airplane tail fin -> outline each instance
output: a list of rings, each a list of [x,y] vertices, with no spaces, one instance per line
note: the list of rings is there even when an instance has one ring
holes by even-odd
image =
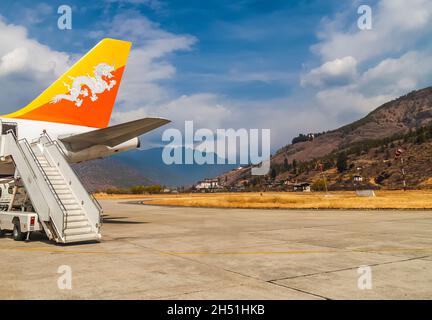
[[[25,107],[3,117],[35,120],[102,128],[107,127],[120,84],[131,46],[130,42],[106,38],[100,42],[39,96]]]

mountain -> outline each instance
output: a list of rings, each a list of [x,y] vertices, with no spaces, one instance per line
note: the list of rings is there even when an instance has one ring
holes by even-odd
[[[317,168],[317,160],[324,164],[325,174],[329,181],[335,188],[351,184],[351,177],[356,174],[362,174],[370,184],[388,187],[400,186],[401,182],[400,165],[392,159],[395,148],[405,149],[407,179],[410,186],[423,186],[432,183],[432,164],[430,155],[432,150],[432,136],[429,140],[429,131],[425,130],[425,138],[421,138],[421,130],[432,122],[432,86],[421,90],[415,91],[382,105],[361,119],[337,129],[318,134],[312,139],[306,134],[299,135],[294,144],[289,144],[277,151],[271,160],[272,173],[275,181],[308,181],[313,183],[322,179],[322,174]],[[235,169],[238,165],[165,165],[162,160],[162,147],[145,150],[135,150],[117,154],[107,159],[90,161],[75,166],[89,190],[138,185],[160,184],[168,186],[188,186],[203,178],[216,176],[228,187],[241,183],[261,185],[263,178],[250,177],[250,167]],[[338,157],[342,153],[346,153],[348,169],[339,173],[336,168]]]
[[[321,135],[311,141],[297,143],[288,145],[278,151],[271,161],[275,163],[282,163],[285,157],[290,161],[294,160],[301,161],[305,161],[321,157],[336,149],[341,148],[353,143],[370,139],[378,139],[388,137],[395,134],[408,132],[410,129],[414,129],[425,125],[432,121],[432,86],[424,89],[412,92],[395,100],[386,103],[373,111],[363,118],[350,124],[344,126]]]
[[[224,164],[220,165],[203,164],[205,165],[191,164],[174,164],[168,165],[163,162],[162,157],[163,148],[153,148],[146,150],[134,150],[116,155],[113,158],[125,165],[126,165],[140,172],[150,179],[160,184],[171,186],[187,186],[191,185],[197,181],[206,178],[215,176],[232,169],[237,165]],[[186,149],[182,147],[182,154],[184,155]],[[212,154],[216,162],[216,155]]]
[[[101,190],[114,187],[127,187],[135,185],[144,185],[159,184],[167,186],[189,186],[199,180],[209,177],[215,176],[232,169],[237,166],[228,164],[216,165],[207,164],[203,165],[192,164],[182,165],[175,164],[171,165],[165,164],[162,159],[162,154],[163,148],[154,148],[146,150],[133,150],[118,154],[108,158],[84,162],[74,166],[88,190],[92,191],[97,190]],[[185,150],[183,147],[182,151],[184,155]]]
[[[274,181],[304,181],[315,182],[323,178],[317,167],[317,161],[323,163],[326,176],[335,187],[344,185],[348,182],[352,185],[352,176],[359,173],[365,177],[368,183],[390,187],[400,186],[402,177],[399,161],[393,161],[393,155],[396,148],[405,149],[404,155],[406,159],[405,168],[410,185],[415,186],[427,185],[432,176],[432,161],[430,156],[432,147],[432,86],[408,94],[386,103],[376,109],[360,120],[331,131],[326,132],[307,139],[308,135],[303,133],[293,140],[294,144],[289,144],[277,151],[271,159],[272,176]],[[251,185],[255,184],[262,185],[262,179],[250,177],[250,167],[239,170],[234,170],[219,176],[221,181],[225,181],[228,187],[241,183]],[[342,172],[336,170],[338,159],[345,154],[348,168]]]
[[[73,165],[74,168],[84,185],[88,191],[104,190],[109,188],[118,187],[128,187],[136,185],[151,185],[156,183],[148,178],[142,173],[133,167],[124,164],[120,161],[110,158],[103,158],[105,159],[94,160],[76,164]]]

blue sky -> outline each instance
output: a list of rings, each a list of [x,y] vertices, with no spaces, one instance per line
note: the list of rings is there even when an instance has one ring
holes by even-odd
[[[298,132],[311,132],[331,129],[360,117],[387,101],[414,89],[430,85],[432,72],[430,35],[432,28],[432,4],[428,0],[324,1],[314,0],[284,1],[262,1],[254,0],[228,1],[103,0],[97,1],[0,1],[0,39],[4,45],[0,49],[0,80],[0,94],[7,97],[1,106],[3,112],[11,111],[26,104],[75,61],[104,37],[114,37],[133,41],[134,45],[113,117],[114,123],[146,116],[163,116],[174,120],[173,125],[181,128],[185,120],[194,120],[197,127],[220,128],[270,128],[272,132],[272,150],[288,143]],[[62,31],[57,28],[57,7],[62,4],[69,4],[73,10],[73,30]],[[357,9],[362,3],[372,7],[373,29],[365,31],[357,28]],[[148,145],[157,145],[160,141],[160,131],[148,137]],[[3,61],[5,56],[19,62],[10,67]]]
[[[290,93],[293,86],[298,84],[296,77],[301,70],[305,57],[311,56],[309,47],[316,39],[314,32],[323,16],[332,12],[340,1],[263,1],[206,1],[204,7],[202,1],[168,1],[164,2],[130,1],[119,2],[101,1],[90,4],[86,1],[76,1],[70,2],[73,12],[73,31],[59,31],[56,26],[57,18],[54,11],[65,1],[48,1],[35,5],[33,1],[4,2],[0,6],[0,12],[9,22],[27,26],[29,35],[54,49],[71,53],[84,53],[95,44],[96,39],[88,37],[88,32],[100,29],[100,25],[104,23],[109,24],[114,16],[122,14],[142,15],[159,24],[161,29],[177,34],[186,34],[194,36],[197,41],[189,52],[179,52],[169,58],[177,70],[176,77],[164,82],[180,93],[192,94],[198,91],[208,91],[228,95],[235,98],[248,98],[265,99],[271,97],[282,97]],[[243,73],[256,75],[248,81],[239,79]],[[27,10],[31,10],[32,19],[27,19]],[[271,77],[265,82],[266,75]]]

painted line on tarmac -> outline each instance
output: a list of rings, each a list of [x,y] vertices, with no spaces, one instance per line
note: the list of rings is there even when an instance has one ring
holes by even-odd
[[[432,251],[432,248],[398,248],[390,247],[388,248],[363,248],[353,249],[350,251],[359,252],[397,252],[414,251],[418,251],[422,252],[427,251]]]
[[[255,251],[221,252],[201,252],[197,251],[183,252],[162,252],[162,254],[173,255],[263,255],[294,254],[311,254],[334,253],[348,252],[365,253],[392,252],[410,252],[415,251],[417,252],[432,251],[432,248],[379,248],[375,249],[369,248],[361,248],[357,249],[339,249],[317,250],[299,250],[277,251]]]
[[[340,250],[291,250],[289,251],[264,251],[254,252],[250,251],[238,252],[162,252],[163,254],[174,255],[256,255],[263,254],[261,255],[282,254],[297,254],[320,253],[334,253],[342,251]]]
[[[278,255],[317,254],[339,253],[344,252],[368,253],[399,252],[419,252],[432,251],[432,248],[375,248],[377,249],[369,248],[359,248],[357,249],[336,249],[314,250],[298,250],[276,251],[237,251],[219,252],[197,251],[180,252],[168,251],[162,251],[161,254],[166,255]],[[10,251],[33,252],[61,253],[72,254],[85,254],[108,255],[135,255],[139,252],[119,252],[97,251],[91,251],[71,250],[51,248],[37,247],[29,248],[20,247],[16,248],[0,248],[0,251]]]
[[[57,253],[78,254],[89,254],[110,255],[131,255],[138,254],[135,252],[118,252],[96,251],[87,251],[75,250],[55,249],[39,247],[27,248],[19,247],[21,248],[0,248],[0,251],[12,251],[33,252],[40,252]]]

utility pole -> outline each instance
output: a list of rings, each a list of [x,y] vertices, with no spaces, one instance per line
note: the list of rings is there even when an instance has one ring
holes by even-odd
[[[354,187],[354,191],[356,191],[357,193],[358,188],[358,184],[354,176],[353,183]],[[363,168],[360,167],[358,167],[356,168],[357,172],[357,176],[362,177],[361,173],[361,169]],[[363,180],[358,180],[361,181]]]
[[[328,196],[328,191],[326,179],[324,172],[323,165],[320,161],[318,164],[318,165],[321,171],[321,173],[322,175],[325,188],[325,191]]]
[[[403,179],[403,189],[405,192],[407,188],[406,183],[406,178],[404,166],[404,160],[402,154],[403,154],[403,150],[400,148],[399,148],[395,150],[395,157],[396,159],[400,157],[401,165],[401,171]]]
[[[401,158],[401,170],[403,178],[403,188],[405,192],[407,188],[406,187],[406,179],[405,175],[404,162],[402,155]]]

